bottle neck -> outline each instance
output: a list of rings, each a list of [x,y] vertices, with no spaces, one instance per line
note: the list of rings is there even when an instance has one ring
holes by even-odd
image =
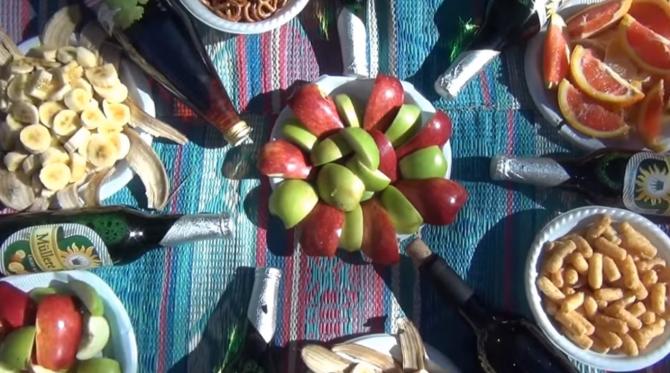
[[[232,222],[228,215],[222,214],[197,214],[195,215],[184,215],[178,218],[167,231],[159,243],[160,246],[173,246],[194,241],[224,238],[229,238],[232,236],[234,227]]]
[[[278,296],[279,283],[281,276],[281,271],[275,268],[258,268],[256,271],[254,284],[247,312],[247,317],[250,323],[268,345],[273,338],[276,328],[276,323]]]
[[[550,158],[522,157],[500,155],[492,158],[490,165],[490,176],[492,180],[501,181],[508,181],[545,187],[551,187],[558,186],[570,180],[571,176],[568,172],[560,163],[555,160]]]

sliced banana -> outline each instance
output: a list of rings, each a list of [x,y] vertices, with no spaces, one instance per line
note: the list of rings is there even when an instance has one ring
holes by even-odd
[[[110,121],[117,126],[122,127],[126,125],[130,120],[130,110],[128,106],[124,104],[118,103],[114,103],[107,100],[103,100],[102,107],[106,117]]]
[[[65,105],[70,109],[76,112],[82,111],[89,103],[92,96],[89,92],[84,89],[80,88],[74,88],[65,95],[64,100]]]
[[[85,147],[90,139],[91,133],[86,127],[80,127],[68,140],[64,145],[65,149],[69,152],[73,152],[77,151],[80,147]]]
[[[24,160],[29,155],[14,151],[10,151],[3,157],[3,161],[8,171],[14,172],[21,167],[21,165]]]
[[[109,88],[121,84],[115,67],[111,64],[108,63],[97,67],[90,68],[85,70],[85,75],[89,81],[94,87]]]
[[[41,69],[37,69],[32,72],[27,84],[25,90],[28,95],[33,97],[39,100],[45,100],[50,94],[53,89],[53,75],[45,70]]]
[[[86,90],[92,97],[93,91],[93,87],[84,78],[80,78],[70,82],[71,87],[74,88],[78,88]]]
[[[97,54],[84,47],[80,46],[76,48],[76,60],[82,67],[87,68],[91,68],[97,66],[98,62]]]
[[[42,166],[53,163],[66,163],[70,161],[70,157],[67,151],[63,148],[59,146],[52,146],[44,152],[39,155],[39,161]]]
[[[97,132],[104,135],[109,136],[120,132],[123,131],[124,126],[119,126],[117,123],[113,122],[106,118],[104,119],[106,120],[97,127]]]
[[[73,46],[64,46],[57,49],[56,58],[60,63],[66,64],[76,59],[77,52],[77,48]]]
[[[0,146],[3,150],[8,151],[13,150],[15,146],[16,141],[18,140],[20,131],[23,129],[23,125],[14,119],[11,115],[7,115],[4,121],[0,123]]]
[[[29,58],[18,58],[17,59],[13,59],[9,66],[11,73],[16,74],[27,74],[33,71],[34,65]]]
[[[108,136],[101,134],[92,134],[87,146],[87,157],[89,162],[98,168],[102,168],[111,167],[117,161],[117,149]]]
[[[39,164],[37,157],[37,155],[33,154],[29,154],[23,161],[21,165],[22,172],[26,175],[31,175],[36,171]]]
[[[42,184],[46,188],[50,190],[55,191],[62,189],[68,184],[71,177],[71,171],[69,167],[64,163],[51,163],[43,166],[39,173],[39,179]]]
[[[38,111],[37,107],[28,101],[16,101],[11,104],[9,108],[9,114],[19,121],[23,123],[30,124],[35,124],[39,122],[39,118]]]
[[[95,98],[91,98],[89,101],[88,105],[87,105],[86,109],[93,108],[99,108],[99,103]]]
[[[70,167],[71,171],[70,182],[74,183],[78,183],[84,180],[87,175],[87,161],[85,156],[75,152],[70,154]]]
[[[38,154],[47,150],[51,144],[51,136],[48,129],[44,126],[40,124],[33,124],[23,128],[20,132],[19,138],[22,145],[30,152],[34,154]]]
[[[43,46],[39,46],[41,47],[36,47],[32,48],[27,52],[26,56],[46,60],[52,62],[56,61],[57,50],[56,49]]]
[[[110,140],[117,150],[117,158],[118,160],[122,159],[126,157],[130,149],[130,141],[127,135],[123,133],[114,133],[109,135]]]
[[[9,80],[8,85],[6,91],[6,96],[12,101],[20,101],[27,100],[30,98],[25,94],[24,90],[27,80],[27,74],[16,74]]]
[[[49,101],[62,101],[67,93],[73,88],[67,83],[63,83],[61,84],[55,84],[55,87],[48,98]]]
[[[82,78],[84,74],[84,68],[75,61],[71,61],[66,65],[61,67],[57,70],[57,74],[61,76],[64,82],[69,83],[77,80]]]
[[[80,122],[79,115],[74,110],[66,109],[62,110],[55,115],[52,122],[52,130],[56,135],[61,136],[69,136],[73,134],[80,126]]]
[[[128,96],[128,90],[126,86],[122,84],[118,84],[111,87],[103,87],[95,86],[93,87],[96,93],[102,97],[102,98],[111,102],[118,103],[125,101]]]
[[[42,124],[48,127],[52,126],[53,119],[56,114],[61,111],[65,109],[65,107],[59,103],[55,101],[46,101],[40,105],[38,109],[39,119]]]
[[[86,129],[92,130],[104,125],[107,121],[107,119],[102,111],[96,106],[91,105],[82,111],[80,115],[81,122]]]

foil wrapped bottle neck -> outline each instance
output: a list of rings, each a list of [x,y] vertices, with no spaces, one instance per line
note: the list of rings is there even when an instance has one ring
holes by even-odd
[[[490,176],[492,180],[499,181],[508,181],[545,187],[551,187],[560,185],[571,178],[567,171],[556,160],[549,158],[526,158],[501,155],[491,158],[490,169]]]

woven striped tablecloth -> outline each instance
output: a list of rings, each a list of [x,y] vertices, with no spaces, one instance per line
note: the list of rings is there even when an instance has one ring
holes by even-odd
[[[407,315],[419,326],[426,341],[439,349],[466,373],[479,371],[473,334],[459,316],[439,299],[429,284],[420,284],[407,256],[394,268],[376,270],[373,266],[348,263],[338,259],[309,258],[292,249],[294,240],[266,210],[270,186],[254,169],[251,149],[240,150],[225,146],[218,132],[202,122],[160,88],[153,89],[159,117],[185,132],[191,141],[184,147],[157,140],[153,145],[165,164],[173,186],[181,185],[166,209],[166,213],[229,212],[238,226],[234,240],[203,242],[151,252],[132,265],[95,270],[114,289],[127,308],[137,334],[141,372],[208,372],[224,357],[232,311],[242,307],[239,294],[247,293],[251,282],[247,275],[253,266],[273,266],[284,270],[278,328],[275,339],[279,352],[279,372],[303,371],[298,348],[306,341],[330,341],[361,333],[394,331],[394,321]],[[511,47],[476,77],[455,101],[439,100],[432,88],[435,78],[447,65],[449,50],[460,19],[481,17],[483,1],[443,0],[369,0],[368,27],[372,73],[390,73],[410,82],[453,119],[453,178],[464,184],[471,197],[454,225],[446,227],[424,226],[422,238],[455,268],[487,303],[505,310],[530,315],[523,289],[524,259],[535,232],[557,213],[584,204],[575,195],[523,186],[488,182],[488,161],[495,154],[539,155],[558,152],[581,154],[540,123],[524,84],[522,47]],[[287,99],[289,87],[298,80],[310,81],[322,74],[340,75],[342,69],[335,23],[338,1],[312,0],[300,16],[278,30],[260,35],[233,37],[204,27],[200,29],[216,67],[237,108],[252,127],[256,149],[267,140],[275,119]],[[51,14],[66,2],[53,0],[1,0],[0,24],[17,42],[35,35]],[[143,205],[141,185],[136,180],[105,204]],[[668,359],[653,368],[660,373],[670,371]]]

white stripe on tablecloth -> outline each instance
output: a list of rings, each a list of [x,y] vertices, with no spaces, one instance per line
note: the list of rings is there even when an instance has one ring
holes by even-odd
[[[297,248],[293,252],[293,257],[291,292],[290,306],[288,309],[292,311],[290,315],[289,326],[289,341],[296,341],[298,329],[297,321],[298,317],[297,313],[298,305],[299,279],[300,275],[299,271],[300,267],[300,256],[301,249]],[[289,372],[296,372],[296,366],[297,356],[295,348],[291,348],[289,352]]]
[[[366,20],[368,31],[369,73],[371,77],[377,77],[379,66],[379,45],[377,21],[376,15],[375,0],[367,0],[367,20]]]

